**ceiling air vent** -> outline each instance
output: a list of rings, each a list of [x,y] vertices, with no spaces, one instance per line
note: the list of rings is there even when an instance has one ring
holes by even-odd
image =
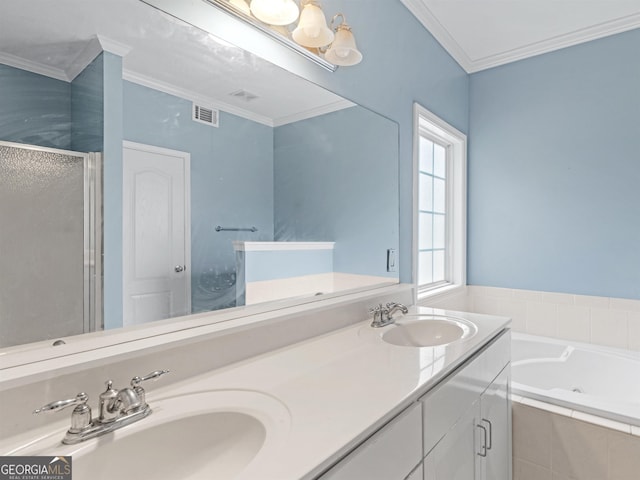
[[[202,123],[215,127],[219,127],[219,111],[215,109],[193,103],[193,120]]]

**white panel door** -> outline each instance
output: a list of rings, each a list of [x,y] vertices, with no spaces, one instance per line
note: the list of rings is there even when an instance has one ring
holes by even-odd
[[[124,142],[123,159],[123,325],[128,326],[183,315],[190,313],[190,243],[189,220],[189,154],[150,146]]]

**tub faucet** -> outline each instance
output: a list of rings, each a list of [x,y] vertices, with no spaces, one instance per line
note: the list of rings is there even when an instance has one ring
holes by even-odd
[[[404,314],[408,314],[408,308],[400,303],[390,302],[384,306],[380,304],[370,309],[370,311],[373,315],[371,326],[375,328],[383,327],[393,323],[394,321],[393,315],[399,310]]]

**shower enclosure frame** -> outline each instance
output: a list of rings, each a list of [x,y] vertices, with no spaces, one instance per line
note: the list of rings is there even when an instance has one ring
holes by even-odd
[[[102,169],[102,154],[97,152],[87,153],[5,141],[0,141],[0,146],[57,154],[81,158],[83,163],[83,194],[84,198],[83,207],[83,327],[84,333],[102,330],[104,325],[103,318],[103,213],[102,194],[103,190]]]

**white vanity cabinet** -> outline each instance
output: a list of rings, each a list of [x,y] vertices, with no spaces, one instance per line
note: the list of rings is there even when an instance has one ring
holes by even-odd
[[[511,480],[511,417],[508,393],[510,365],[510,333],[506,331],[440,383],[329,470],[318,480]]]
[[[496,340],[482,353],[455,373],[447,380],[421,398],[423,409],[424,480],[511,480],[511,413],[509,401],[510,335],[506,333]]]
[[[416,466],[422,461],[422,416],[420,403],[414,403],[398,416],[358,447],[330,470],[319,478],[323,480],[405,480],[408,476],[412,480],[423,480],[415,475]]]

